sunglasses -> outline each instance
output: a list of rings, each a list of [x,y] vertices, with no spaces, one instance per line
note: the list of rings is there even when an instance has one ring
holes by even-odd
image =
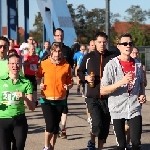
[[[6,45],[0,45],[0,48],[4,47],[2,48],[6,49],[9,47]]]
[[[130,43],[126,42],[122,42],[124,43],[117,43],[120,45],[124,45],[125,46],[130,45],[128,46],[133,46],[133,42],[128,42]]]

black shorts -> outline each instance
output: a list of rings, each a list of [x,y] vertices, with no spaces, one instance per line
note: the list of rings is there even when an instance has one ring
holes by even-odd
[[[48,103],[43,104],[43,102],[41,105],[43,113],[44,119],[45,119],[46,127],[46,131],[54,134],[58,134],[59,130],[59,124],[61,120],[61,118],[62,112],[64,108],[63,104],[62,106],[52,105]]]
[[[68,106],[67,101],[69,93],[69,89],[66,93],[66,104],[63,109],[63,113],[66,114],[68,113]]]
[[[33,88],[33,91],[37,91],[37,81],[35,76],[33,75],[26,75],[25,73],[25,78],[29,80],[32,84]]]
[[[92,121],[92,133],[99,138],[99,139],[104,141],[104,143],[105,143],[108,136],[109,132],[110,123],[111,119],[109,111],[105,111],[107,110],[104,105],[103,103],[102,105],[102,100],[94,98],[86,98],[85,100],[87,105],[88,111],[90,114]]]

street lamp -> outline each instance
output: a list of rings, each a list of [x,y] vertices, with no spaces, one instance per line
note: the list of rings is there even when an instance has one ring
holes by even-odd
[[[2,6],[1,8],[2,4],[1,5],[2,1],[3,0],[0,0],[0,37],[2,34],[2,17],[1,13],[2,15],[2,9],[1,11]]]
[[[108,40],[107,49],[110,50],[110,0],[106,0],[106,33],[108,36]]]

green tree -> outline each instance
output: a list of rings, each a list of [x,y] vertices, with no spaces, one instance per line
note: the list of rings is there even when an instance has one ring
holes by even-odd
[[[91,11],[87,11],[86,14],[86,22],[88,25],[89,26],[96,29],[100,29],[104,30],[105,20],[105,9],[102,9],[97,8],[93,9]]]
[[[150,33],[150,29],[149,26],[145,25],[144,22],[148,19],[146,18],[150,17],[150,10],[146,11],[148,10],[142,10],[140,6],[138,5],[131,5],[131,7],[126,10],[126,11],[128,15],[128,17],[125,17],[126,21],[129,21],[127,22],[131,23],[132,27],[130,30],[130,32],[132,35],[132,36],[134,39],[135,46],[146,46],[150,45],[150,37],[148,33]]]
[[[137,24],[133,25],[133,26],[130,30],[130,34],[131,34],[134,41],[134,45],[137,46],[146,46],[147,42],[146,39],[147,39],[146,35],[145,30],[141,30],[141,26]]]
[[[128,17],[125,17],[125,20],[129,22],[145,23],[143,22],[146,21],[148,14],[149,13],[145,10],[142,10],[140,6],[138,5],[130,5],[132,6],[125,11],[126,13],[127,11]]]
[[[68,4],[68,6],[74,25],[77,36],[79,40],[79,42],[84,43],[88,43],[89,41],[90,40],[94,38],[96,32],[99,31],[105,31],[105,19],[106,13],[105,9],[101,8],[96,8],[89,11],[87,10],[83,4],[81,5],[79,5],[75,8],[74,9],[72,4]],[[120,17],[120,15],[118,13],[116,14],[111,13],[110,16],[110,25],[111,25],[117,21],[118,21],[118,17]],[[115,37],[114,37],[116,34],[114,30],[111,30],[112,34],[112,42]]]
[[[76,9],[76,13],[75,18],[76,16],[75,22],[75,26],[77,34],[80,34],[78,35],[83,34],[84,34],[84,31],[86,27],[85,16],[85,15],[87,11],[84,5],[82,4],[83,5],[78,5]]]
[[[68,4],[68,8],[72,19],[73,23],[75,23],[76,16],[75,15],[75,8],[73,8],[73,4]]]
[[[35,20],[33,25],[34,29],[30,31],[30,36],[33,36],[36,41],[40,43],[42,43],[43,39],[43,20],[40,12],[39,11],[37,15],[35,15]]]
[[[115,22],[119,22],[119,19],[117,19],[121,17],[122,16],[118,13],[113,14],[111,11],[110,16],[110,26],[112,26]]]

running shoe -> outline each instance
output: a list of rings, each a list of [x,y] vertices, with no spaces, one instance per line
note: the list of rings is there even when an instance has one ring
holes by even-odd
[[[89,140],[87,145],[88,149],[89,150],[96,150],[95,145],[95,143],[92,143],[91,140]]]
[[[38,104],[38,101],[35,101],[35,105],[37,108]]]
[[[58,137],[63,138],[61,139],[66,139],[67,138],[66,131],[67,130],[62,130],[61,132],[60,130]]]
[[[50,148],[45,148],[44,146],[43,150],[50,150]]]
[[[130,144],[126,144],[126,150],[131,150],[131,148]]]

